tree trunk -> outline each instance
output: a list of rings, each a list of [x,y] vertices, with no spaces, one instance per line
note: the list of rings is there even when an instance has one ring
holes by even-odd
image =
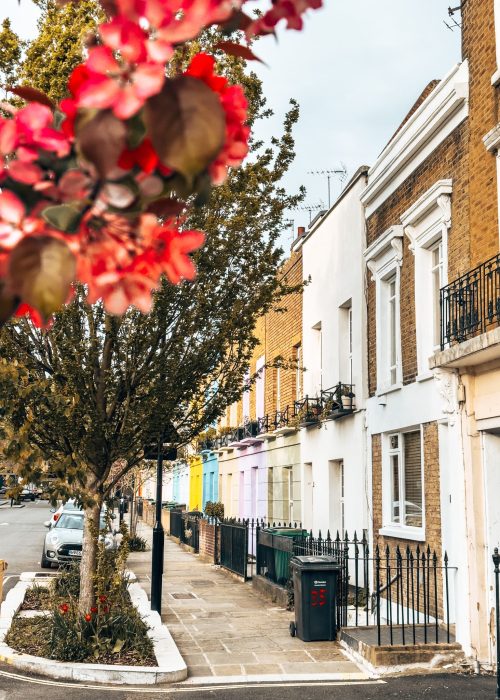
[[[94,580],[97,564],[97,553],[100,515],[102,504],[102,496],[99,494],[93,494],[96,501],[95,505],[85,509],[81,564],[80,565],[80,591],[79,610],[82,615],[87,614],[95,602],[94,589]]]

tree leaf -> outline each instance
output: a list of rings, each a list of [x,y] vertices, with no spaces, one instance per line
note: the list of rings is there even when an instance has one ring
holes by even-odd
[[[201,81],[190,76],[181,76],[172,80],[167,80],[161,93],[150,98],[146,103],[144,113],[146,125],[156,151],[164,164],[183,175],[189,183],[210,164],[221,150],[225,139],[225,115],[217,95]]]
[[[249,47],[234,42],[228,41],[221,41],[216,44],[215,48],[221,50],[230,55],[242,58],[246,60],[253,60],[258,61],[264,64],[264,62],[257,56],[253,52]]]
[[[77,233],[82,216],[81,211],[67,204],[62,205],[50,206],[45,208],[42,212],[42,216],[46,222],[58,230],[68,233]]]
[[[7,89],[14,94],[28,102],[36,102],[49,107],[53,112],[55,109],[55,104],[43,91],[27,86],[8,86]]]
[[[76,126],[76,133],[82,155],[89,161],[94,164],[99,174],[103,179],[116,165],[119,157],[127,144],[127,128],[125,123],[114,116],[110,110],[98,112],[89,119],[77,121]]]
[[[0,327],[13,315],[19,304],[19,298],[15,295],[8,291],[6,283],[4,280],[0,280]]]
[[[173,217],[178,216],[183,212],[186,207],[185,203],[169,197],[163,197],[152,202],[147,206],[147,211],[163,217]]]
[[[44,322],[63,305],[67,298],[75,275],[76,261],[68,246],[61,240],[47,236],[25,238],[11,251],[8,264],[8,281],[9,289],[22,300],[38,310]]]

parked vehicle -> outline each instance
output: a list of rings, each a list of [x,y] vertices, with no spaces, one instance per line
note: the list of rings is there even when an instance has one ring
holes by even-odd
[[[22,501],[30,501],[34,502],[38,496],[38,492],[33,489],[28,487],[24,487],[21,492],[19,499]]]
[[[64,511],[77,511],[82,512],[81,506],[77,505],[75,499],[70,499],[62,504],[56,509],[51,509],[52,516],[48,521],[44,522],[44,526],[50,528],[54,526]]]
[[[41,559],[41,568],[51,568],[53,564],[62,565],[81,560],[82,551],[84,513],[76,508],[72,510],[63,510],[53,526],[45,536]],[[111,530],[107,524],[104,513],[101,512],[100,529],[107,532],[99,538],[104,542],[106,550],[114,550],[118,547],[117,531]]]

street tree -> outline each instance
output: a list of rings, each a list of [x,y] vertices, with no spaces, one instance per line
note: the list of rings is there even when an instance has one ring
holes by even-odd
[[[231,170],[226,182],[208,192],[205,207],[193,208],[185,225],[200,227],[207,233],[205,246],[194,255],[198,273],[194,281],[173,285],[164,279],[147,316],[132,308],[122,316],[111,315],[100,302],[89,304],[82,286],[77,287],[74,300],[56,315],[49,329],[39,329],[27,317],[10,321],[0,333],[0,403],[7,411],[1,421],[5,458],[17,463],[20,477],[37,482],[48,468],[55,478],[51,480],[53,497],[79,496],[85,508],[80,605],[83,612],[92,604],[99,513],[104,499],[111,495],[120,479],[142,462],[145,446],[164,442],[178,447],[187,444],[241,395],[244,379],[256,341],[255,320],[281,301],[289,290],[276,273],[283,255],[277,244],[286,210],[298,203],[303,193],[288,195],[282,181],[294,158],[293,128],[299,116],[298,106],[292,102],[281,132],[268,144],[252,141],[249,161],[238,170]],[[242,60],[229,56],[223,65],[229,78],[235,75],[244,83],[252,123],[271,117],[257,76],[244,74]]]

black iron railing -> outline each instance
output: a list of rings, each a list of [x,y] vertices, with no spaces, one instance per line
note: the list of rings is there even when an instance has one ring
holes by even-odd
[[[293,407],[288,406],[283,410],[277,410],[274,414],[272,423],[274,430],[279,430],[288,427],[293,413]]]
[[[306,397],[294,403],[294,413],[299,426],[302,427],[308,427],[319,424],[322,416],[323,407],[322,402],[320,397],[312,398],[306,395]]]
[[[258,434],[266,434],[270,432],[272,430],[271,423],[272,422],[268,414],[264,416],[259,418],[258,421]]]
[[[340,382],[327,390],[321,390],[322,416],[324,418],[337,419],[353,413],[356,407],[355,400],[354,385]]]
[[[246,421],[243,426],[243,439],[249,439],[257,437],[259,430],[259,424],[257,420],[253,420],[251,421]]]
[[[484,332],[500,324],[500,253],[493,257],[441,289],[440,296],[441,318],[441,349],[453,344],[461,342]]]
[[[337,627],[369,626],[376,629],[377,643],[390,645],[450,642],[449,577],[450,569],[446,552],[441,562],[436,552],[429,548],[381,549],[377,546],[371,555],[365,533],[360,540],[354,532],[354,538],[336,536],[332,539],[329,532],[326,538],[300,535],[286,536],[260,529],[257,533],[257,573],[285,587],[291,586],[289,563],[293,556],[330,555],[337,559],[340,570],[337,593]]]

